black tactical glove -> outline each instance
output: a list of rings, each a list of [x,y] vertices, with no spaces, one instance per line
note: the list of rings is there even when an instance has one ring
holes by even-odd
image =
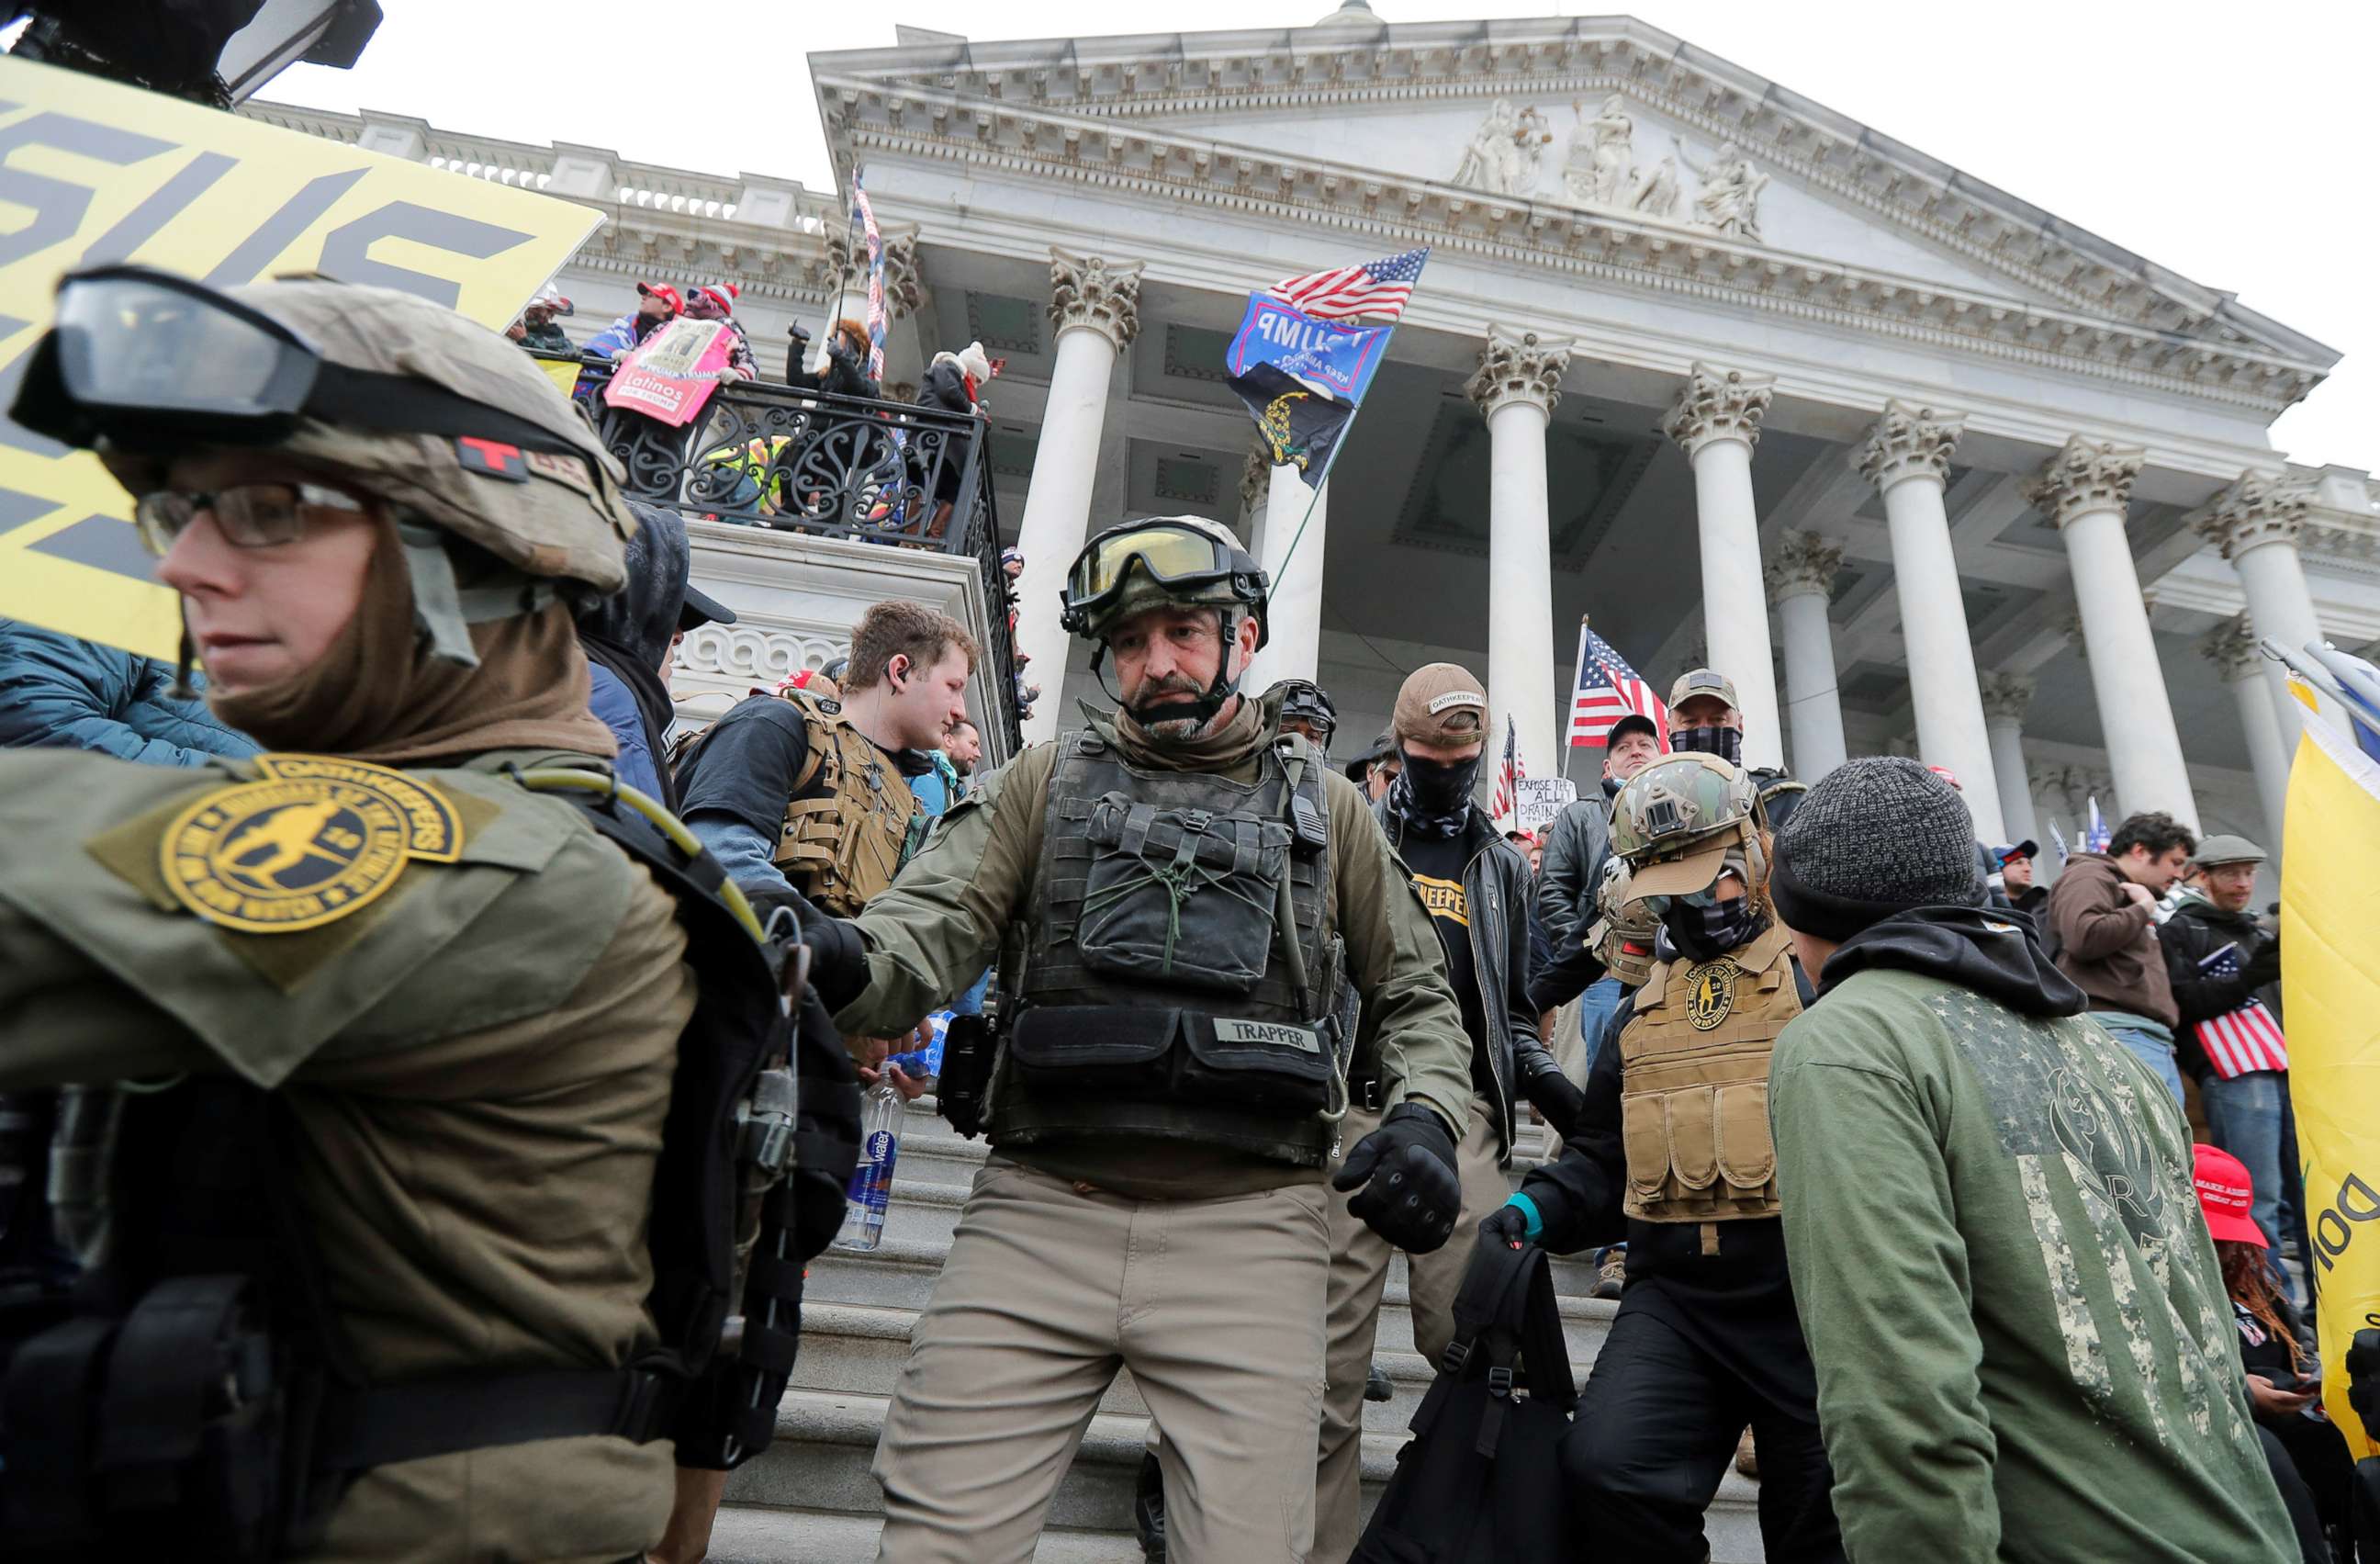
[[[746,893],[765,926],[781,909],[790,912],[798,925],[800,941],[810,949],[809,982],[830,1013],[844,1008],[866,988],[868,980],[864,945],[851,923],[831,916],[791,887]]]
[[[1484,1245],[1506,1245],[1516,1249],[1528,1241],[1526,1213],[1517,1205],[1508,1204],[1500,1208],[1482,1220],[1478,1229],[1478,1241]]]
[[[1545,1117],[1559,1136],[1567,1141],[1574,1134],[1585,1106],[1585,1093],[1570,1081],[1548,1051],[1540,1046],[1528,1046],[1515,1052],[1523,1095]]]
[[[2345,1361],[2349,1377],[2348,1402],[2368,1429],[2380,1428],[2380,1329],[2367,1328],[2354,1332]]]
[[[1456,1144],[1436,1112],[1417,1103],[1405,1103],[1390,1111],[1380,1128],[1355,1143],[1331,1184],[1342,1192],[1362,1188],[1348,1208],[1392,1245],[1416,1254],[1433,1252],[1446,1243],[1461,1213],[1462,1192],[1456,1163]]]

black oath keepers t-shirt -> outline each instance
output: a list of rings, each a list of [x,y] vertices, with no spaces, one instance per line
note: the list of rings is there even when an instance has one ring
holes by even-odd
[[[1473,1065],[1475,1087],[1489,1089],[1483,1078],[1487,1052],[1476,1045],[1486,1034],[1484,1012],[1474,959],[1463,872],[1471,855],[1462,837],[1427,837],[1408,830],[1397,848],[1431,917],[1446,956],[1450,981],[1460,1004],[1465,1032],[1474,1042]]]

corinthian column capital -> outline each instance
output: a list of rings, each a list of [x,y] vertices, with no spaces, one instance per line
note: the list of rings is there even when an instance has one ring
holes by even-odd
[[[1269,447],[1261,441],[1251,446],[1246,455],[1239,484],[1239,495],[1244,511],[1252,510],[1268,497],[1271,469]]]
[[[1981,676],[1978,682],[1983,708],[1987,720],[2021,725],[2036,690],[2036,680],[2029,677],[2005,672],[1991,672]]]
[[[1946,480],[1951,453],[1964,427],[1965,416],[1889,399],[1854,459],[1859,471],[1882,492],[1912,476],[1931,476],[1938,481]]]
[[[2021,487],[2024,497],[2061,531],[2081,516],[2101,510],[2112,510],[2121,517],[2127,508],[2132,483],[2145,461],[2144,448],[2088,440],[2075,435]]]
[[[1132,342],[1138,330],[1137,299],[1145,263],[1118,263],[1096,256],[1079,255],[1051,247],[1051,299],[1048,314],[1058,335],[1077,327],[1099,331],[1119,352]]]
[[[1533,404],[1549,415],[1559,400],[1560,382],[1572,357],[1573,346],[1570,341],[1542,341],[1536,334],[1492,325],[1478,356],[1478,368],[1464,388],[1484,416],[1490,416],[1500,408],[1514,402]]]
[[[2198,651],[2213,664],[2226,685],[2258,673],[2263,661],[2258,639],[2244,612],[2217,625],[2200,641]]]
[[[1798,593],[1810,593],[1828,596],[1844,551],[1844,543],[1812,532],[1789,530],[1782,532],[1779,544],[1771,553],[1765,572],[1769,599],[1773,605]]]
[[[1664,433],[1681,446],[1691,459],[1701,447],[1716,440],[1733,440],[1756,446],[1761,423],[1772,399],[1775,377],[1749,375],[1738,371],[1721,371],[1697,360],[1691,366],[1687,379],[1662,426]]]
[[[2225,489],[2191,519],[2193,530],[2217,546],[2226,561],[2269,542],[2295,543],[2304,527],[2304,513],[2311,495],[2312,484],[2280,476],[2249,471]]]

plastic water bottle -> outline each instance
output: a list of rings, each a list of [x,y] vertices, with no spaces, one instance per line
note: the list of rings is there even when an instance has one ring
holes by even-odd
[[[948,1028],[955,1013],[948,1009],[929,1014],[921,1025],[926,1034],[924,1045],[917,1049],[891,1056],[887,1061],[888,1067],[898,1067],[910,1080],[930,1085],[938,1081],[945,1046]]]
[[[848,1187],[845,1219],[833,1242],[836,1248],[870,1252],[880,1246],[898,1152],[900,1128],[906,1102],[888,1079],[881,1079],[864,1095],[860,1155]]]

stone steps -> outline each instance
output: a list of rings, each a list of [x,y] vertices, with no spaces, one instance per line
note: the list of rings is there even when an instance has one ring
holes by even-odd
[[[733,1475],[715,1534],[711,1558],[731,1564],[782,1560],[830,1564],[872,1560],[881,1520],[881,1494],[868,1471],[886,1407],[906,1357],[910,1334],[941,1271],[960,1208],[987,1153],[982,1141],[964,1142],[934,1113],[930,1097],[909,1106],[882,1245],[873,1252],[830,1249],[808,1265],[802,1347],[771,1450]],[[1130,1564],[1140,1557],[1131,1535],[1130,1501],[1147,1432],[1147,1411],[1126,1371],[1117,1374],[1052,1501],[1038,1558],[1043,1564]],[[1415,1350],[1404,1261],[1393,1260],[1384,1290],[1375,1357],[1393,1386],[1391,1400],[1365,1405],[1364,1489],[1366,1512],[1386,1481],[1434,1370]],[[1594,1271],[1584,1261],[1556,1258],[1555,1283],[1575,1373],[1584,1381],[1618,1305],[1590,1298]],[[1730,1474],[1706,1521],[1717,1564],[1750,1564],[1761,1558],[1755,1512],[1757,1488]],[[1512,1180],[1557,1149],[1542,1130],[1524,1130]]]

